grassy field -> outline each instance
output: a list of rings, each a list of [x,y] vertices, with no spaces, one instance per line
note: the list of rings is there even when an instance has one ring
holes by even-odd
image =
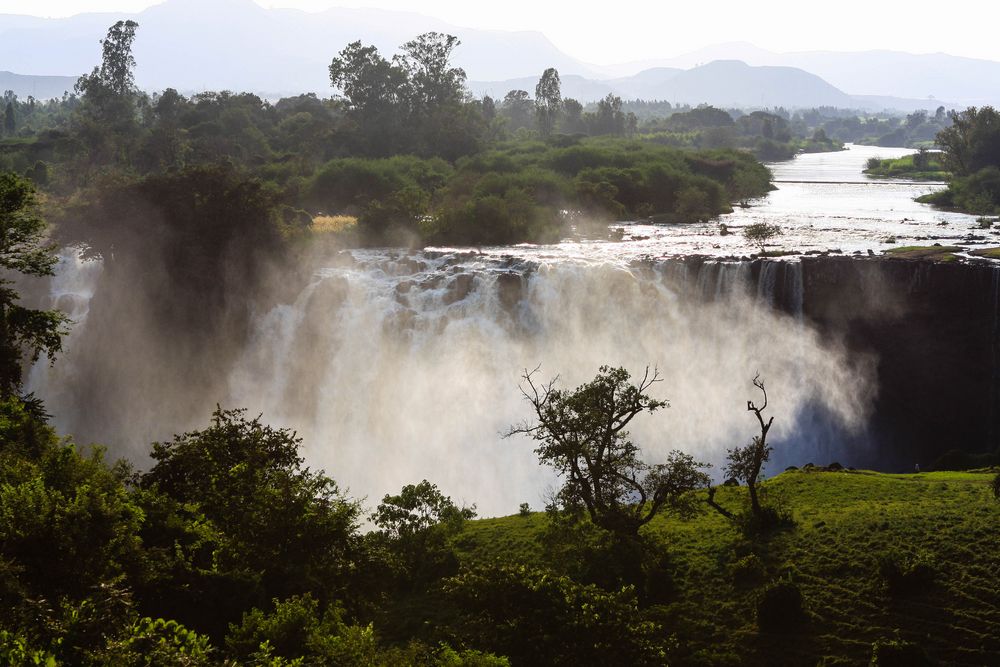
[[[884,256],[895,259],[928,261],[943,262],[950,262],[957,261],[958,257],[954,253],[964,249],[957,246],[946,246],[934,245],[932,246],[905,246],[888,249],[884,251]]]
[[[1000,665],[1000,504],[992,497],[990,472],[941,472],[893,476],[865,471],[788,471],[764,483],[768,498],[790,510],[796,525],[751,541],[717,513],[705,513],[687,522],[671,517],[656,520],[646,530],[666,555],[673,588],[665,603],[646,610],[676,637],[672,664],[713,665],[868,665],[874,641],[884,638],[915,642],[940,664],[971,665]],[[540,563],[541,551],[537,541],[545,526],[544,514],[471,521],[456,544],[464,562],[501,558]],[[777,634],[760,633],[755,620],[755,603],[764,587],[782,578],[798,585],[804,596],[809,618],[800,628]],[[919,573],[892,589],[886,575],[885,563]],[[723,488],[717,497],[724,506],[738,509],[745,489]]]

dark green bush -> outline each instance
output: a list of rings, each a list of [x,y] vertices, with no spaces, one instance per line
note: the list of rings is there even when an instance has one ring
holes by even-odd
[[[516,665],[663,665],[666,657],[659,641],[665,636],[661,627],[642,619],[634,590],[628,587],[610,593],[592,585],[583,585],[549,571],[524,565],[494,564],[464,569],[460,574],[444,581],[447,598],[456,605],[461,614],[461,620],[452,632],[472,646],[509,656]]]
[[[803,596],[798,586],[792,582],[783,580],[775,583],[766,588],[757,600],[756,609],[756,615],[758,627],[762,632],[774,633],[791,631],[804,623],[807,617],[805,609]]]
[[[878,570],[886,588],[890,595],[897,596],[907,595],[921,591],[934,582],[937,573],[933,564],[923,554],[911,555],[894,552],[880,556],[878,562]]]
[[[760,558],[755,554],[751,553],[735,561],[731,566],[732,572],[733,583],[737,585],[752,585],[762,581],[766,574],[766,569]]]
[[[897,639],[893,640],[882,638],[873,643],[870,667],[930,667],[937,664],[929,658],[924,650],[917,644]]]

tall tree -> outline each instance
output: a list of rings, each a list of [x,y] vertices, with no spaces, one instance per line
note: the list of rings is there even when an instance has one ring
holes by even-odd
[[[134,70],[136,66],[136,62],[132,54],[132,46],[138,26],[137,22],[129,20],[116,22],[108,31],[106,39],[101,41],[103,54],[100,75],[103,81],[115,95],[124,96],[134,92]]]
[[[102,46],[102,61],[100,66],[94,68],[91,74],[82,76],[77,83],[77,91],[87,96],[108,96],[114,98],[122,98],[135,94],[134,72],[136,62],[132,54],[132,46],[138,25],[135,21],[119,21],[109,28],[105,39],[100,42]]]
[[[746,446],[729,449],[727,457],[726,474],[747,484],[753,515],[759,519],[763,519],[763,511],[758,495],[758,482],[763,465],[769,460],[773,448],[767,444],[767,436],[773,422],[773,415],[765,421],[763,413],[768,406],[768,398],[764,384],[758,375],[753,378],[753,385],[760,390],[763,396],[763,403],[759,406],[752,401],[747,401],[747,410],[754,413],[760,427],[760,435],[752,437],[752,442]]]
[[[937,134],[936,142],[942,148],[944,165],[956,176],[966,176],[974,173],[987,166],[1000,166],[1000,114],[991,105],[980,108],[971,107],[952,116],[952,125]]]
[[[4,134],[7,136],[13,136],[16,130],[16,116],[13,102],[8,102],[5,109],[4,120]]]
[[[393,59],[394,64],[402,69],[406,74],[410,84],[411,106],[416,113],[426,113],[438,107],[460,102],[465,94],[466,72],[461,68],[451,66],[450,60],[454,49],[462,43],[456,36],[429,31],[402,45],[403,53]]]
[[[535,106],[536,118],[539,131],[542,136],[547,136],[551,134],[555,126],[560,111],[562,107],[561,82],[558,71],[554,68],[548,68],[543,73],[535,89]]]
[[[605,134],[620,135],[624,134],[626,121],[624,112],[622,110],[622,102],[621,98],[610,93],[606,97],[598,102],[595,120],[595,134],[607,135]]]
[[[652,398],[646,392],[661,378],[648,370],[638,383],[632,384],[626,369],[604,366],[593,380],[570,392],[556,388],[554,380],[546,384],[536,384],[531,371],[523,375],[522,393],[531,406],[537,421],[513,427],[506,435],[525,434],[539,443],[536,452],[542,462],[554,468],[565,480],[558,497],[564,506],[584,508],[594,524],[622,538],[635,538],[640,528],[666,507],[685,508],[687,492],[708,485],[708,477],[703,471],[705,465],[678,451],[671,452],[664,464],[647,464],[641,459],[639,447],[630,440],[626,428],[635,417],[644,412],[654,412],[668,405],[665,401]]]
[[[89,149],[86,154],[91,163],[100,164],[115,161],[129,165],[133,145],[138,135],[137,103],[139,96],[134,81],[134,70],[136,63],[131,50],[138,24],[131,20],[117,22],[109,28],[106,38],[102,42],[102,63],[89,74],[81,76],[76,83],[75,90],[83,99],[78,111],[78,134]]]
[[[0,396],[7,397],[20,394],[22,387],[22,367],[26,356],[34,363],[44,353],[51,357],[61,351],[61,340],[69,319],[61,312],[29,309],[17,304],[21,297],[13,287],[12,276],[19,274],[39,277],[52,275],[57,259],[53,253],[54,247],[43,242],[45,223],[38,214],[34,187],[30,182],[13,173],[0,173],[0,267],[6,276],[0,279]]]
[[[511,130],[516,130],[522,128],[530,127],[533,104],[528,92],[523,90],[510,90],[506,95],[501,106],[501,110],[508,123]]]
[[[364,115],[369,115],[383,112],[393,105],[397,105],[406,94],[409,83],[406,71],[400,66],[389,61],[382,57],[375,46],[363,46],[359,40],[347,45],[332,61],[328,69],[332,87],[340,90],[352,109]]]

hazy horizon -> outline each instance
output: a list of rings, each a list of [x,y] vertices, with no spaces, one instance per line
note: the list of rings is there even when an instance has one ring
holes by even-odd
[[[584,8],[564,2],[542,3],[515,0],[499,5],[459,2],[455,0],[367,0],[344,2],[325,0],[251,0],[259,6],[317,12],[335,8],[361,8],[407,11],[445,21],[457,27],[499,31],[522,30],[541,32],[567,55],[596,66],[609,66],[674,58],[694,51],[741,42],[779,54],[807,51],[844,51],[893,50],[916,54],[945,53],[956,56],[1000,61],[1000,45],[993,37],[993,27],[1000,16],[1000,7],[974,8],[977,21],[969,21],[969,12],[936,13],[932,18],[918,12],[902,13],[897,7],[851,0],[837,4],[837,12],[817,20],[803,13],[798,5],[788,0],[752,4],[729,2],[683,6],[648,7],[637,0],[616,3],[617,12]],[[138,13],[165,0],[35,0],[29,8],[20,0],[0,0],[0,13],[56,18],[88,13]]]

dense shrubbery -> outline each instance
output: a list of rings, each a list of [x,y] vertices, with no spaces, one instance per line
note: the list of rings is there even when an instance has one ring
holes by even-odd
[[[872,176],[921,180],[945,180],[949,175],[940,159],[940,155],[920,149],[917,153],[899,158],[891,159],[870,158],[867,162],[864,172]]]
[[[762,632],[776,633],[793,631],[801,625],[807,619],[803,596],[799,587],[791,581],[779,581],[765,588],[758,598],[756,609],[756,617],[758,626]]]
[[[146,474],[133,474],[125,464],[107,465],[99,450],[87,455],[57,440],[52,430],[27,413],[18,399],[0,402],[0,616],[0,653],[12,664],[44,664],[48,656],[67,664],[161,665],[165,664],[210,665],[228,658],[243,664],[289,664],[276,661],[303,659],[310,664],[352,664],[501,665],[507,662],[483,653],[414,644],[401,648],[384,647],[370,623],[356,621],[378,597],[382,585],[374,577],[381,548],[358,532],[359,506],[342,495],[330,478],[303,468],[295,435],[246,418],[240,411],[216,411],[211,427],[153,446],[154,466]]]
[[[941,162],[953,177],[947,189],[923,196],[917,200],[947,208],[952,208],[979,215],[992,215],[1000,211],[1000,114],[992,106],[978,108],[973,107],[952,116],[952,125],[939,132],[936,141],[942,149]]]
[[[592,585],[581,585],[566,577],[528,566],[499,564],[467,569],[445,582],[445,592],[461,613],[459,632],[475,644],[508,656],[518,665],[565,665],[598,664],[658,665],[664,663],[663,630],[650,621],[643,620],[634,591],[627,588],[609,592]]]

